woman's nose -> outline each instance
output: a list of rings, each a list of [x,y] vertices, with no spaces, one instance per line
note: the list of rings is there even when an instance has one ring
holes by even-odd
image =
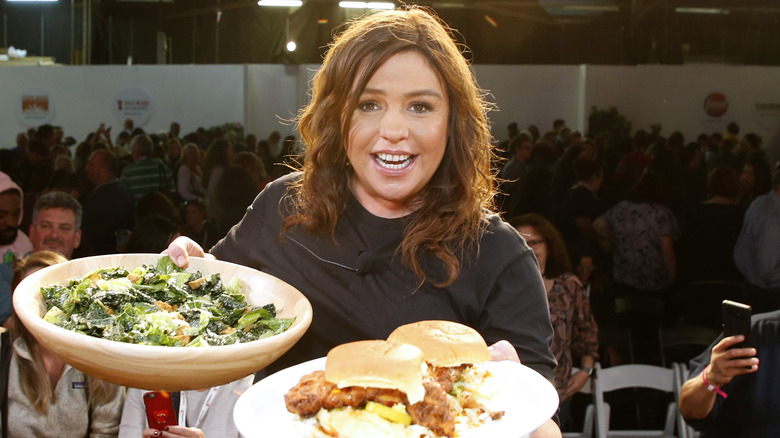
[[[380,128],[380,135],[388,141],[392,143],[396,143],[407,139],[409,135],[408,121],[401,111],[387,111],[382,118]]]

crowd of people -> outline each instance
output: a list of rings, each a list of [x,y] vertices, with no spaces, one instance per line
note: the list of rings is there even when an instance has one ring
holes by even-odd
[[[560,118],[543,135],[534,124],[522,130],[513,122],[504,141],[492,143],[484,97],[445,25],[423,10],[415,7],[363,17],[337,37],[313,80],[312,102],[299,114],[296,137],[273,132],[264,141],[239,129],[211,128],[183,134],[175,121],[167,132],[148,133],[128,119],[116,138],[104,124],[80,143],[67,136],[62,128],[45,125],[18,135],[15,147],[0,151],[0,319],[13,332],[16,355],[10,372],[44,382],[10,388],[34,428],[62,414],[50,406],[73,395],[60,395],[62,378],[83,389],[73,436],[92,426],[91,436],[114,436],[127,423],[125,436],[203,436],[184,427],[158,433],[144,428],[139,391],[129,391],[124,418],[116,406],[126,391],[78,374],[34,341],[15,320],[11,303],[12,285],[30,270],[76,257],[127,252],[166,252],[183,268],[191,257],[212,257],[260,269],[294,285],[309,298],[316,316],[308,333],[268,371],[325,355],[333,346],[359,339],[384,339],[397,326],[422,319],[448,319],[475,327],[490,344],[495,358],[520,361],[553,382],[561,399],[560,421],[568,417],[568,400],[584,385],[600,355],[598,328],[622,324],[615,309],[616,297],[639,296],[656,300],[666,309],[656,324],[681,324],[685,315],[679,306],[687,284],[702,280],[746,285],[734,291],[758,311],[780,309],[777,199],[780,194],[780,173],[771,166],[756,134],[740,135],[736,122],[725,133],[703,134],[688,144],[679,132],[664,136],[658,125],[622,138],[618,132],[572,132]],[[560,436],[560,428],[551,418],[535,433],[537,437]],[[212,389],[190,393],[191,400],[209,399]]]

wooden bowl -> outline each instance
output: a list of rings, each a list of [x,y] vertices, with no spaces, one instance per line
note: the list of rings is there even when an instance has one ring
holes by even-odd
[[[191,258],[187,271],[207,274],[220,273],[225,284],[233,277],[237,277],[247,284],[247,300],[253,307],[274,303],[277,309],[277,317],[296,317],[295,321],[286,332],[260,340],[232,345],[188,348],[129,344],[84,335],[61,328],[42,319],[46,309],[40,287],[52,284],[62,284],[102,267],[123,266],[130,271],[144,263],[155,264],[161,256],[157,254],[117,254],[78,259],[46,268],[32,274],[23,280],[14,292],[13,303],[17,316],[40,343],[75,368],[89,375],[120,385],[150,390],[176,391],[207,388],[224,384],[254,373],[271,363],[292,347],[309,327],[312,317],[311,304],[297,289],[277,278],[250,268],[226,262],[201,258]]]

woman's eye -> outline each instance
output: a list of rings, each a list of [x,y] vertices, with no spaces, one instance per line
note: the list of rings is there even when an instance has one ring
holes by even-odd
[[[363,102],[358,105],[358,109],[362,111],[374,111],[378,109],[378,105],[376,102],[372,101],[365,101],[367,102]]]
[[[421,102],[417,102],[412,104],[410,108],[415,112],[426,112],[431,110],[431,106],[429,104]]]

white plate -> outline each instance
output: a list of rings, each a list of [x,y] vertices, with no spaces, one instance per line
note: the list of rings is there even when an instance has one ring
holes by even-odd
[[[505,411],[504,417],[498,421],[493,421],[472,430],[462,438],[524,437],[529,435],[554,414],[558,405],[558,396],[553,386],[537,372],[519,363],[508,361],[502,361],[483,364],[499,381],[500,390],[487,405],[488,409]],[[318,358],[280,371],[255,384],[240,397],[234,409],[234,420],[239,431],[246,438],[262,438],[273,436],[296,438],[305,436],[301,422],[296,415],[287,411],[284,400],[284,395],[297,384],[302,376],[317,370],[325,370],[325,358]]]

